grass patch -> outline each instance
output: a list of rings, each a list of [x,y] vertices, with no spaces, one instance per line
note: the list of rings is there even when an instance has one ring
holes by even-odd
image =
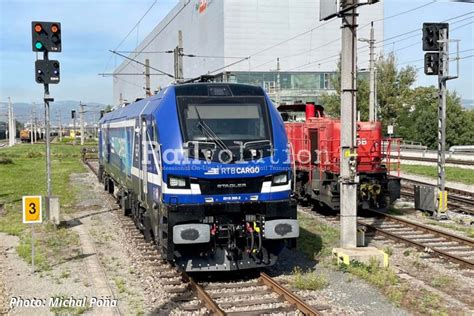
[[[98,140],[94,139],[86,139],[85,141],[85,145],[98,145]]]
[[[385,249],[383,250],[389,257],[393,255],[393,248],[391,246],[387,246],[383,248]]]
[[[22,224],[21,203],[22,196],[27,195],[46,195],[46,176],[44,152],[45,150],[44,145],[19,144],[10,148],[3,149],[0,153],[0,157],[7,157],[13,161],[13,164],[5,165],[0,164],[0,173],[2,177],[0,189],[0,203],[5,203],[6,214],[0,218],[0,231],[13,235],[19,236],[26,226]],[[52,190],[54,195],[59,197],[62,210],[64,210],[74,202],[74,190],[71,190],[69,183],[69,174],[76,172],[84,172],[85,168],[80,161],[80,150],[79,146],[72,146],[52,144],[51,148],[52,156]]]
[[[120,277],[116,277],[114,280],[114,281],[119,293],[125,293],[127,291],[126,284],[125,280],[124,279]]]
[[[426,314],[447,315],[447,311],[443,305],[440,297],[435,293],[427,291],[423,289],[413,289],[407,282],[400,280],[392,269],[380,267],[374,259],[367,265],[356,262],[351,263],[351,265],[341,265],[340,269],[350,273],[376,286],[394,303],[398,306],[410,307],[409,309]]]
[[[20,243],[16,248],[18,255],[29,264],[31,264],[32,260],[31,236],[27,236],[20,239]],[[51,269],[51,266],[48,261],[44,252],[37,246],[39,245],[38,240],[35,240],[35,271],[47,271]]]
[[[295,288],[303,290],[319,290],[324,288],[329,285],[327,278],[322,275],[315,272],[316,271],[304,272],[298,267],[294,269],[293,280],[292,284]]]
[[[446,167],[446,180],[451,181],[458,182],[466,184],[474,184],[474,169],[465,169],[457,167]],[[401,171],[406,173],[413,174],[435,178],[437,177],[437,166],[413,165],[408,165],[404,164],[406,165],[401,165]]]
[[[46,196],[45,146],[40,144],[33,145],[29,144],[20,144],[0,151],[0,159],[11,159],[11,164],[0,164],[1,183],[0,188],[0,204],[4,204],[5,211],[0,217],[0,232],[21,237],[17,249],[18,254],[27,262],[31,262],[31,225],[22,224],[22,195],[37,195]],[[79,240],[76,234],[63,228],[57,230],[53,225],[44,223],[42,224],[34,224],[36,232],[35,240],[35,264],[39,270],[48,270],[52,264],[60,262],[72,254],[79,251],[77,247]],[[52,187],[53,195],[58,196],[60,200],[62,212],[67,212],[75,201],[75,190],[69,186],[69,177],[71,173],[85,172],[85,169],[80,160],[80,146],[72,146],[56,144],[51,144],[52,169]],[[45,205],[43,199],[43,210]]]
[[[393,208],[391,208],[386,212],[390,215],[394,215],[396,216],[400,215],[404,215],[404,214],[401,210]]]
[[[419,310],[424,314],[437,315],[448,315],[446,308],[442,304],[441,298],[438,294],[424,290],[420,290],[420,294],[416,297],[412,298],[411,303]]]
[[[353,261],[350,265],[340,265],[340,269],[343,271],[348,272],[361,278],[373,284],[382,289],[392,286],[397,285],[399,281],[394,271],[389,268],[380,267],[376,260],[371,260],[369,265],[365,265],[361,263]]]
[[[439,288],[443,288],[450,285],[453,281],[451,277],[443,275],[439,276],[434,276],[431,281],[431,285],[434,287]]]
[[[339,242],[339,230],[335,228],[315,220],[309,216],[301,212],[297,214],[300,227],[300,236],[297,245],[298,250],[302,251],[305,255],[311,259],[321,260],[330,257],[332,252],[332,248],[337,247]]]
[[[80,254],[80,243],[78,235],[76,233],[64,228],[57,229],[51,224],[46,224],[40,225],[35,229],[35,267],[36,271],[46,271],[50,270],[52,265],[61,263]],[[20,236],[20,242],[16,249],[20,257],[24,259],[27,263],[31,264],[31,235],[24,231]],[[63,272],[60,278],[65,278],[70,277]]]

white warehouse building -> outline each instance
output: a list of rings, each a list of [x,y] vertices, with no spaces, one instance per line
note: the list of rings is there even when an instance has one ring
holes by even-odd
[[[334,91],[330,80],[337,68],[341,46],[341,19],[336,18],[329,21],[319,21],[319,0],[181,0],[128,57],[144,63],[148,58],[150,67],[151,90],[155,91],[172,83],[175,79],[159,73],[156,69],[174,75],[174,54],[170,53],[178,44],[178,32],[182,30],[183,46],[183,74],[185,79],[193,78],[208,74],[216,75],[217,80],[255,84],[263,86],[274,100],[278,90],[278,100],[282,103],[288,103],[312,101],[317,102],[321,93]],[[145,96],[145,76],[140,75],[146,67],[125,59],[114,71],[113,82],[114,104],[124,100],[130,102]],[[366,5],[358,9],[358,37],[368,39],[370,35],[370,22],[383,19],[383,1],[372,5]],[[369,53],[365,42],[358,42],[359,52],[359,68],[368,68]],[[383,39],[383,22],[375,23],[375,40],[380,43]],[[377,45],[376,52],[380,52],[383,45]],[[279,71],[277,71],[277,58],[279,58]]]

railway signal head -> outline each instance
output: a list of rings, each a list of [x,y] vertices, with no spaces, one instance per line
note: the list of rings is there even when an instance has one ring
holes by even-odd
[[[439,51],[441,46],[439,42],[441,36],[440,35],[441,31],[445,29],[449,30],[449,23],[423,23],[423,51]]]
[[[439,53],[429,52],[431,53],[426,53],[424,59],[424,73],[427,75],[439,75],[439,69],[440,71],[439,62]]]
[[[37,60],[35,63],[35,79],[37,83],[44,84],[55,84],[59,83],[60,79],[60,66],[59,61],[55,60]]]
[[[59,22],[46,22],[32,21],[32,50],[36,52],[61,52],[61,26]]]

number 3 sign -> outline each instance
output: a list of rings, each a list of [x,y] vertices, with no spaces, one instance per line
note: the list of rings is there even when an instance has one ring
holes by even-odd
[[[42,197],[40,196],[23,196],[23,223],[41,223],[42,221]]]

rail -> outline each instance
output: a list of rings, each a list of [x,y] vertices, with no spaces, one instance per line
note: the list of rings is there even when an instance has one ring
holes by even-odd
[[[374,220],[371,224],[370,219],[359,219],[357,223],[373,230],[377,233],[415,247],[429,253],[434,253],[440,256],[470,269],[474,269],[474,262],[469,259],[469,254],[474,251],[474,240],[469,238],[448,233],[432,227],[410,221],[394,216],[377,211],[371,209],[371,212],[384,219],[381,223]]]
[[[295,307],[300,311],[306,315],[319,315],[318,312],[300,298],[274,280],[265,273],[261,271],[260,277],[260,281],[265,285],[271,289],[276,293],[282,296],[289,303]]]
[[[400,156],[400,160],[411,161],[416,161],[433,163],[437,163],[437,159],[435,158],[424,157],[408,156],[402,156],[404,155]],[[474,166],[474,160],[464,160],[449,158],[445,159],[445,163],[449,164],[467,166]]]
[[[183,274],[184,278],[187,279],[193,289],[196,293],[197,297],[205,304],[206,308],[210,311],[215,315],[222,316],[226,315],[226,314],[211,297],[205,290],[190,277],[185,274]]]

